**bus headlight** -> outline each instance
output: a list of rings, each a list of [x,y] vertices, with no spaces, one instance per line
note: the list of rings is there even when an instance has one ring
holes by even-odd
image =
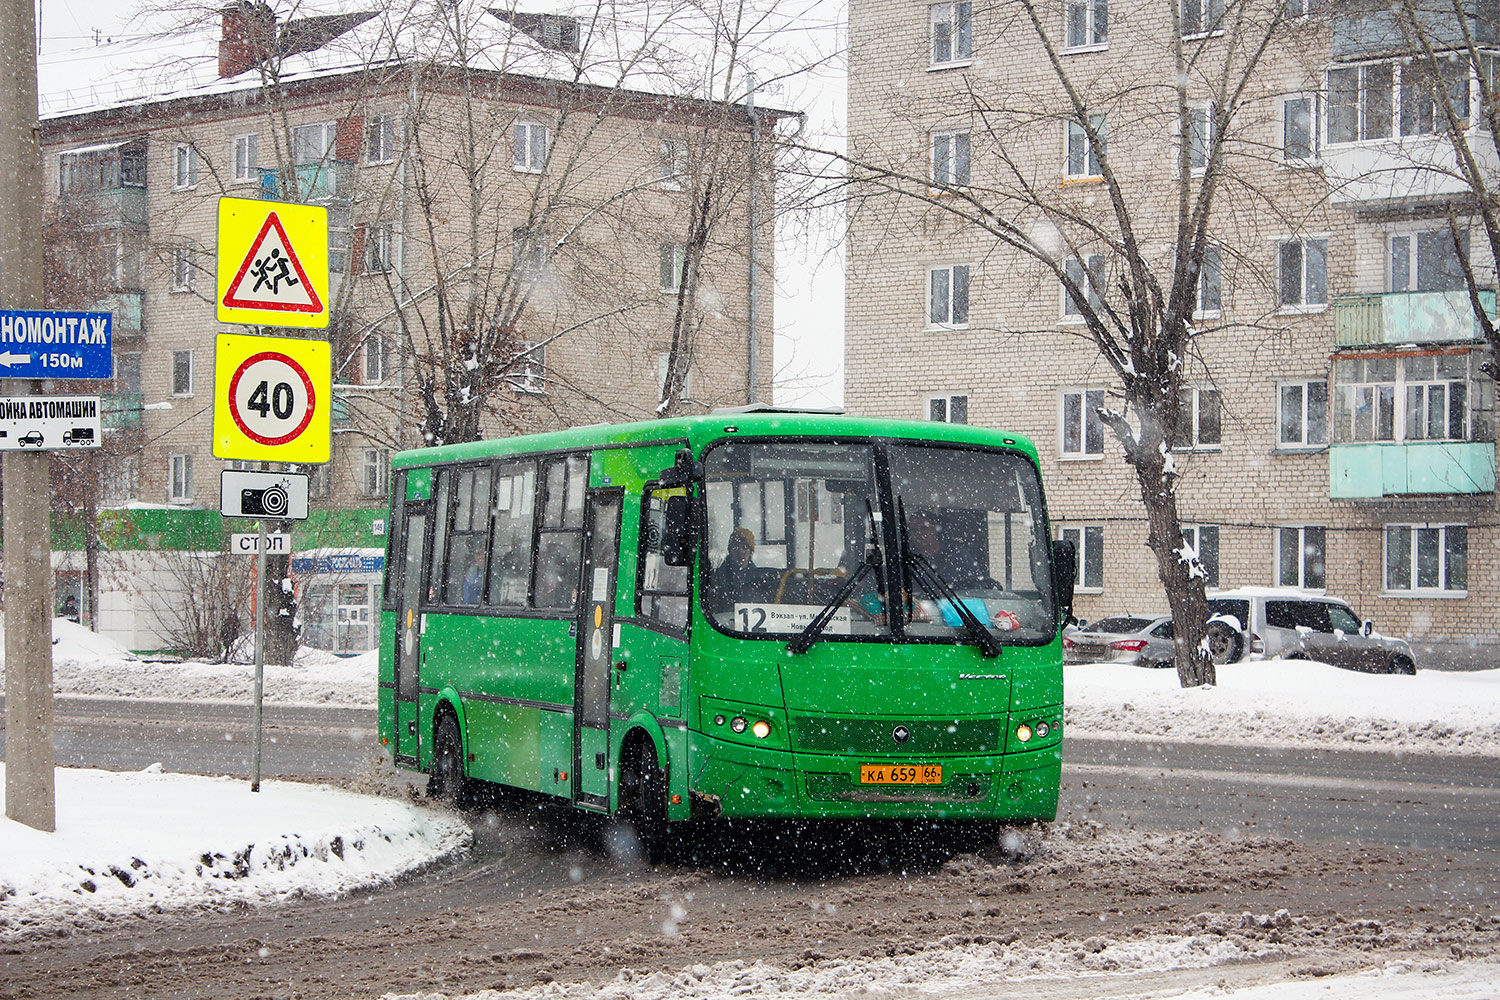
[[[1030,726],[1023,723],[1018,726],[1016,730],[1016,735],[1019,742],[1026,743],[1031,739],[1033,734]]]
[[[737,734],[742,734],[747,729],[747,720],[741,716],[737,716],[731,720],[730,725],[731,730]]]
[[[771,731],[770,723],[764,720],[757,720],[751,728],[753,733],[758,739],[766,739],[769,735]]]

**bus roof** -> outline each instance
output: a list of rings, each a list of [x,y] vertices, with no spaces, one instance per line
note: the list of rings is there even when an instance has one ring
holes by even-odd
[[[755,412],[727,412],[616,424],[597,424],[544,433],[482,440],[399,452],[393,457],[392,466],[397,469],[504,455],[659,444],[688,444],[697,457],[708,443],[728,437],[738,438],[799,436],[843,438],[903,438],[1016,449],[1036,462],[1036,449],[1029,439],[1019,434],[969,425],[930,421],[879,419],[811,411],[766,410]]]

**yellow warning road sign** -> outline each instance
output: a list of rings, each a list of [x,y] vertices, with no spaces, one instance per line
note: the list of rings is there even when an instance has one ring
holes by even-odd
[[[329,462],[331,446],[331,350],[327,341],[220,333],[216,342],[212,454],[217,458],[309,463]]]
[[[217,318],[224,322],[303,328],[326,328],[329,323],[328,225],[326,207],[226,197],[219,200],[217,268]]]

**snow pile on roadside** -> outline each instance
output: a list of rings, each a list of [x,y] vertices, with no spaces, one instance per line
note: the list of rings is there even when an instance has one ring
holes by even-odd
[[[376,798],[321,786],[266,781],[256,794],[245,780],[166,774],[154,767],[143,773],[120,773],[83,769],[57,769],[56,833],[42,833],[8,819],[0,819],[0,942],[90,924],[121,916],[194,908],[267,903],[303,895],[335,895],[383,882],[467,846],[472,834],[458,818],[392,799]]]
[[[1182,689],[1175,672],[1111,664],[1078,664],[1065,667],[1066,720],[1073,735],[1154,738],[1183,741],[1278,743],[1479,755],[1500,755],[1500,670],[1469,672],[1419,671],[1415,677],[1357,673],[1309,661],[1270,660],[1219,666],[1216,687]]]

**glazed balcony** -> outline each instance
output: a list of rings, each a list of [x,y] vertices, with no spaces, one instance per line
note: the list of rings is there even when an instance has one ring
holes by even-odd
[[[1468,290],[1450,291],[1376,293],[1335,298],[1332,303],[1335,346],[1340,347],[1479,341],[1483,339],[1478,319],[1472,308]],[[1481,290],[1480,299],[1487,314],[1493,319],[1496,314],[1496,291]]]

